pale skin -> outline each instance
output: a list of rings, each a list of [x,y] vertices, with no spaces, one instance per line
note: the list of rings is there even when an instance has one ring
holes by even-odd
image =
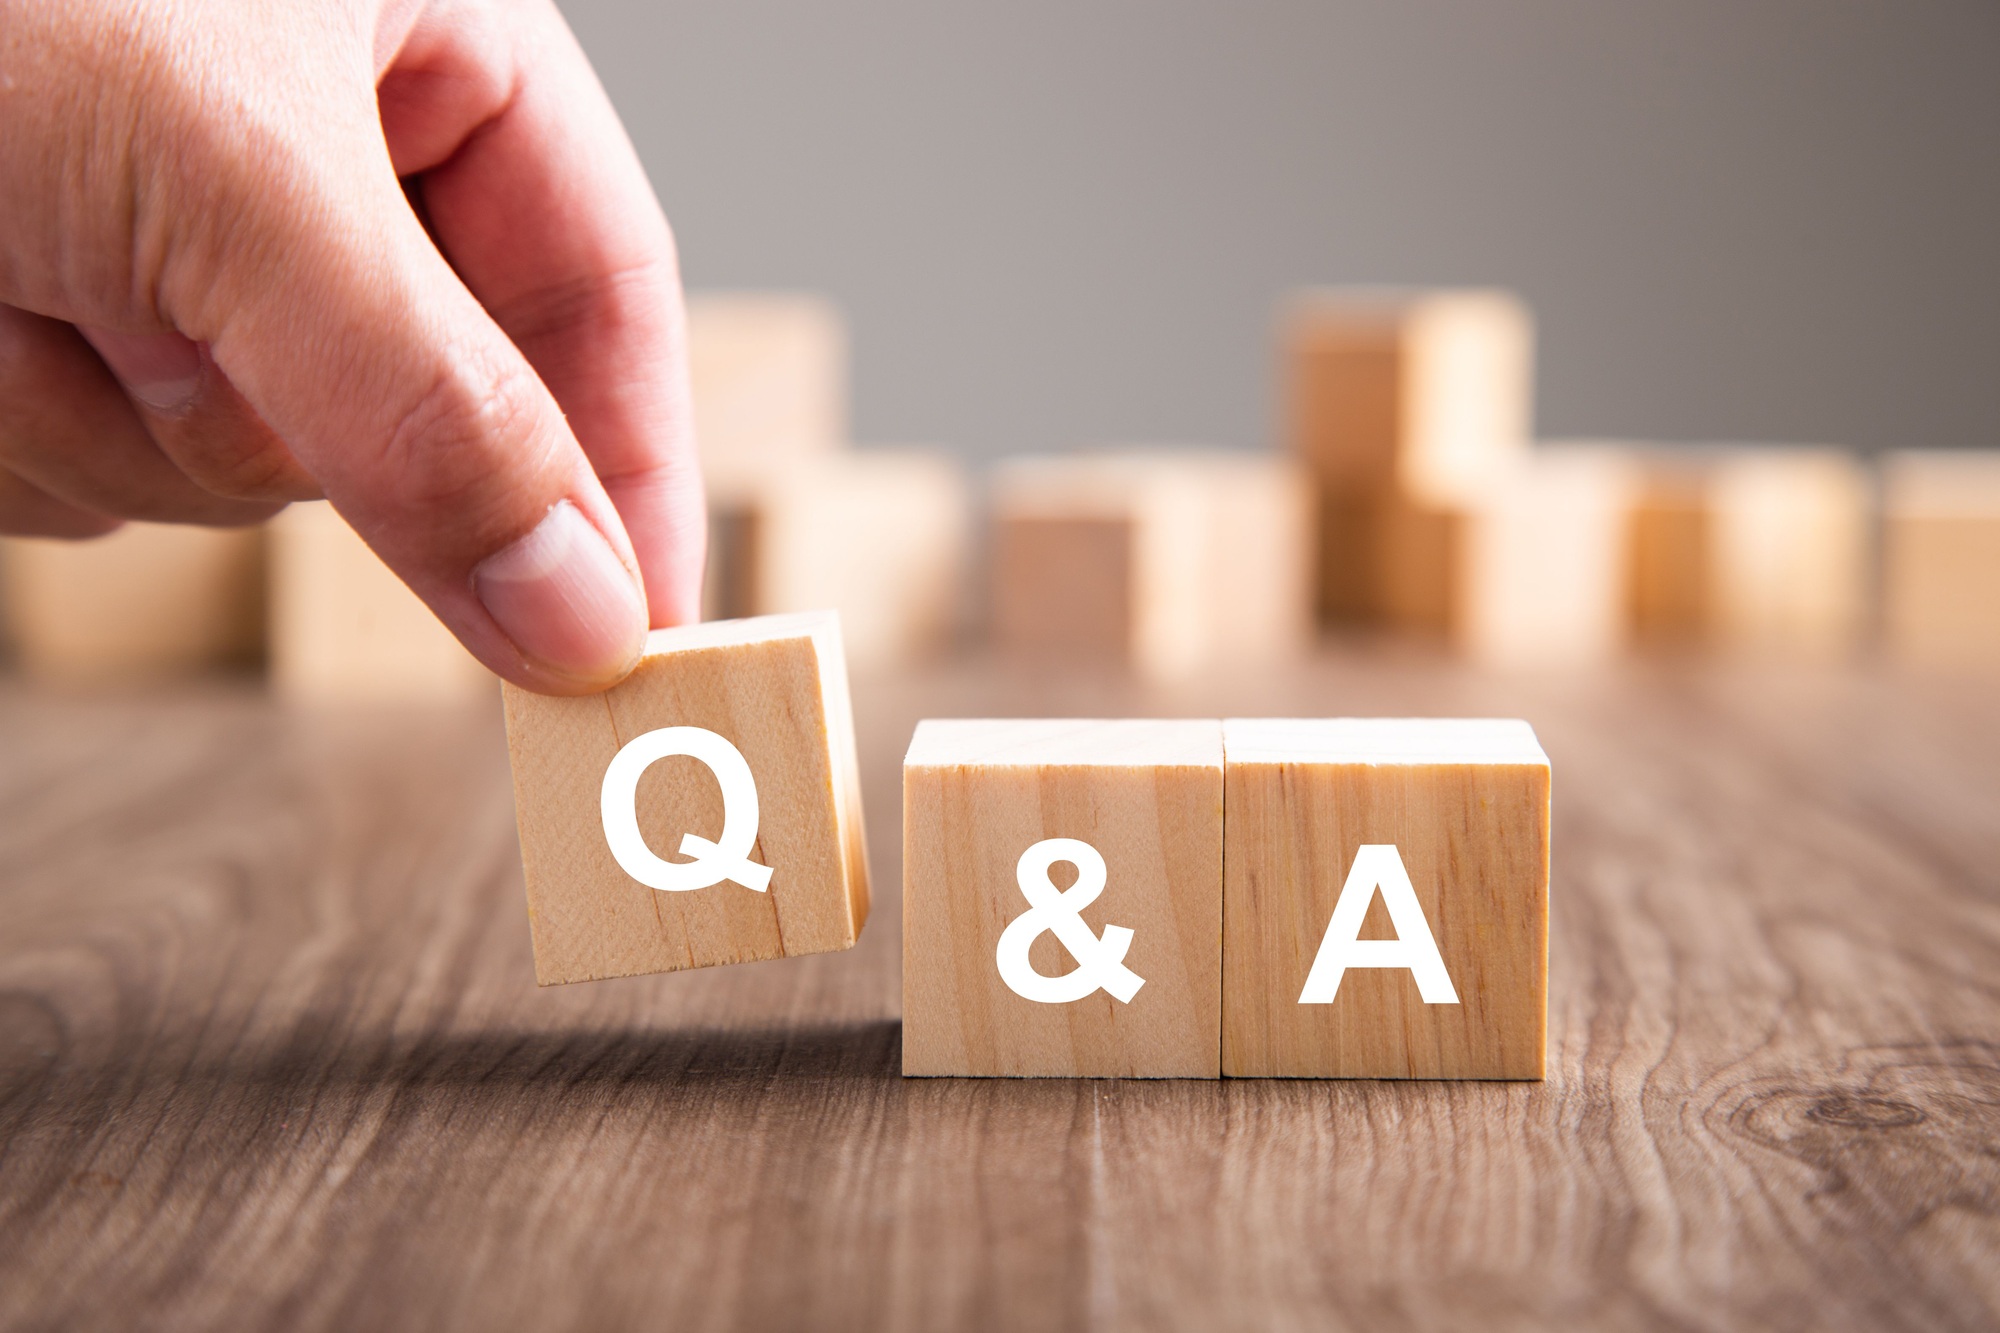
[[[616,683],[636,662],[647,629],[697,620],[705,521],[688,399],[682,301],[673,239],[628,138],[552,0],[0,0],[0,532],[88,539],[131,519],[232,526],[256,522],[295,500],[325,497],[489,669],[543,693],[585,693]]]

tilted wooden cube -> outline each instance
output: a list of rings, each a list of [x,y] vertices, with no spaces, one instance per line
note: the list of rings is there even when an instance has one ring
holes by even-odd
[[[265,531],[261,528],[222,529],[130,522],[107,536],[78,542],[12,537],[0,543],[0,603],[12,645],[24,672],[39,680],[67,685],[131,682],[208,671],[250,668],[262,659],[265,615],[264,578]]]
[[[904,765],[904,1072],[909,1075],[1215,1077],[1219,1071],[1223,816],[1221,727],[1217,721],[924,721],[912,740]]]
[[[504,687],[509,746],[538,982],[551,984],[840,950],[856,943],[869,903],[853,722],[837,618],[828,612],[717,622],[654,632],[633,676],[603,695],[559,699]]]
[[[1268,454],[1188,448],[1010,459],[994,472],[993,619],[996,644],[1015,657],[1065,664],[1114,664],[1153,679],[1172,679],[1220,668],[1284,660],[1302,650],[1310,636],[1312,520],[1310,487],[1297,462]]]
[[[494,679],[328,503],[294,504],[270,523],[269,656],[273,688],[287,699],[312,702],[435,702],[491,697]]]
[[[1896,660],[1911,664],[1992,670],[2000,667],[2000,450],[1908,451],[1889,455],[1883,462],[1883,628],[1887,647]]]
[[[1234,1076],[1540,1079],[1545,1067],[1550,775],[1548,761],[1527,722],[1503,720],[1398,719],[1225,720],[1227,830],[1224,877],[1223,1073]]]

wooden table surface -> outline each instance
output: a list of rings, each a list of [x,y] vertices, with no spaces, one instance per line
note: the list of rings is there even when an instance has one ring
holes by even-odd
[[[1883,675],[1644,667],[1582,679],[1484,679],[1419,657],[1350,650],[1289,673],[1153,694],[1109,680],[1013,678],[977,661],[856,687],[879,904],[858,949],[847,954],[541,991],[534,987],[498,711],[288,715],[247,688],[85,701],[0,689],[0,1323],[9,1327],[448,1328],[1760,1328],[1979,1329],[2000,1320],[2000,684],[1920,684]],[[920,715],[1515,713],[1534,721],[1555,764],[1550,1076],[1545,1084],[905,1081],[899,1076],[898,759]]]

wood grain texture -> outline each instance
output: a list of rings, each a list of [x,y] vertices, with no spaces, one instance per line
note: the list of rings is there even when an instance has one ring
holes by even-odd
[[[272,686],[284,697],[302,702],[451,699],[495,691],[495,679],[465,650],[422,601],[377,556],[328,503],[294,503],[269,524],[269,667]]]
[[[7,641],[24,670],[44,681],[69,685],[127,684],[198,673],[247,669],[262,662],[265,630],[265,532],[260,528],[227,530],[133,522],[106,536],[82,542],[21,538],[0,539],[0,610],[4,610]]]
[[[504,695],[537,979],[544,985],[846,949],[853,945],[867,916],[869,890],[849,699],[836,619],[829,613],[754,618],[652,632],[643,661],[625,682],[603,695],[554,699],[506,685]],[[637,736],[674,725],[707,729],[731,742],[749,765],[760,815],[751,859],[773,871],[766,890],[726,881],[690,891],[658,891],[626,875],[608,847],[599,797],[611,759]],[[671,756],[652,764],[640,779],[636,799],[641,832],[655,854],[675,861],[682,833],[720,839],[726,822],[718,778],[697,759]]]
[[[0,684],[0,1325],[18,1329],[981,1328],[1987,1330],[2000,1311],[2000,705],[1988,684],[1730,666],[1528,678],[1481,675],[1403,651],[1354,651],[1299,667],[1155,690],[1088,674],[1028,678],[975,662],[856,684],[876,871],[897,884],[899,765],[917,718],[956,715],[1514,715],[1530,718],[1555,763],[1549,1071],[1546,1083],[906,1080],[900,1075],[897,893],[852,952],[537,990],[497,709],[292,714],[254,690],[65,702]]]
[[[1990,671],[2000,666],[2000,450],[1906,451],[1888,456],[1883,463],[1883,633],[1888,650],[1903,662]]]
[[[1223,836],[1221,726],[1213,721],[1014,721],[927,721],[918,730],[904,766],[904,1072],[911,1075],[1213,1077],[1219,1072]],[[1031,847],[1051,837],[1082,840],[1103,856],[1108,874],[1103,892],[1080,913],[1093,936],[1116,924],[1134,932],[1124,965],[1144,980],[1128,1003],[1101,990],[1078,1000],[1055,1004],[1025,999],[1006,984],[996,965],[996,949],[1008,925],[1031,909],[1017,882],[1017,864]],[[1031,945],[1031,966],[1045,978],[1067,974],[1077,963],[1051,933]],[[1059,890],[1077,882],[1074,865],[1050,877]]]
[[[1423,719],[1349,726],[1335,719],[1290,723],[1291,738],[1277,749],[1257,743],[1273,722],[1225,722],[1227,828],[1224,884],[1223,1073],[1234,1076],[1542,1079],[1546,1028],[1550,769],[1517,745],[1498,756],[1444,734],[1460,724]],[[1456,993],[1456,1003],[1426,1003],[1411,972],[1401,969],[1348,969],[1330,1003],[1304,1003],[1301,996],[1349,873],[1363,844],[1394,845]],[[1371,901],[1360,939],[1398,938],[1379,893]]]

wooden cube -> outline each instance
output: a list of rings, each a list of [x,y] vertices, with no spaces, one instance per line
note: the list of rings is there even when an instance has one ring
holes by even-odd
[[[708,611],[728,618],[830,607],[839,610],[850,663],[859,669],[898,665],[940,651],[960,628],[971,535],[971,503],[963,468],[935,451],[871,449],[809,459],[712,501]]]
[[[1518,297],[1499,291],[1325,288],[1300,291],[1288,303],[1281,332],[1290,449],[1311,467],[1321,505],[1317,567],[1321,610],[1334,617],[1376,619],[1383,615],[1380,540],[1384,505],[1448,506],[1478,499],[1493,480],[1514,468],[1531,439],[1534,341],[1531,315]]]
[[[633,676],[603,695],[557,699],[504,685],[508,738],[538,980],[543,985],[839,950],[854,944],[868,911],[868,885],[852,716],[837,616],[824,612],[719,622],[655,631]]]
[[[1234,1076],[1538,1079],[1545,1075],[1550,766],[1529,725],[1521,721],[1429,719],[1225,720],[1227,834],[1224,877],[1223,1073]]]
[[[287,698],[303,701],[442,701],[486,696],[494,680],[417,596],[375,554],[329,504],[318,502],[292,505],[270,524],[270,666],[274,688]]]
[[[1282,661],[1303,649],[1311,633],[1312,500],[1308,482],[1296,463],[1273,455],[1191,449],[1010,459],[994,473],[993,617],[996,644],[1015,656],[1067,664],[1086,662],[1116,664],[1151,678],[1170,679],[1225,666]]]
[[[1644,475],[1633,522],[1630,601],[1635,633],[1643,643],[1792,656],[1833,656],[1851,650],[1865,624],[1869,485],[1858,460],[1844,451],[1820,447],[1713,445],[1648,447],[1633,451]]]
[[[2000,451],[1907,451],[1890,455],[1883,463],[1883,627],[1887,649],[1897,659],[1912,664],[1993,668],[2000,665]]]
[[[904,1072],[908,1075],[1216,1077],[1219,1067],[1223,812],[1221,728],[1216,721],[925,721],[917,728],[904,765]]]
[[[1397,627],[1442,636],[1464,657],[1499,667],[1559,667],[1600,663],[1618,654],[1625,645],[1628,529],[1637,492],[1637,473],[1627,460],[1594,451],[1543,449],[1532,452],[1476,500],[1448,506],[1393,501],[1383,507],[1379,538],[1381,603]]]
[[[691,293],[687,302],[690,385],[703,474],[712,490],[723,495],[776,474],[799,460],[835,451],[848,439],[847,334],[839,311],[825,299],[801,293]]]
[[[81,542],[8,537],[0,549],[8,637],[25,673],[46,682],[77,685],[129,682],[200,672],[254,667],[260,659],[264,630],[264,532],[257,528],[224,530],[130,522],[109,535]]]

